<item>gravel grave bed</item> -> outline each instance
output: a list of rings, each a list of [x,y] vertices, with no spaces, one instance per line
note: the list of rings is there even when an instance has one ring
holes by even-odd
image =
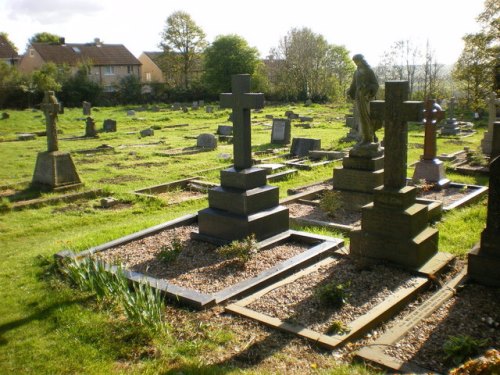
[[[466,188],[465,189],[457,187],[449,187],[439,190],[434,190],[422,191],[418,193],[418,197],[421,198],[429,199],[433,200],[442,201],[444,207],[448,206],[470,194],[472,189]]]
[[[174,204],[183,202],[189,200],[193,199],[202,198],[206,196],[206,194],[200,192],[187,190],[181,190],[177,191],[170,191],[163,193],[156,194],[157,197],[165,201],[169,204]]]
[[[334,216],[330,216],[318,206],[296,203],[292,203],[287,205],[290,217],[295,218],[307,219],[328,222],[332,222],[344,225],[359,226],[361,225],[361,211],[357,211],[344,209],[339,209]]]
[[[112,264],[122,264],[124,268],[156,278],[165,280],[176,285],[196,290],[203,293],[215,293],[239,282],[256,276],[263,271],[307,250],[311,246],[291,241],[268,249],[260,250],[244,264],[232,259],[225,258],[216,251],[216,245],[191,239],[190,234],[199,230],[196,224],[165,230],[144,238],[97,253],[98,258]],[[172,248],[173,240],[181,242],[182,250],[174,261],[166,262],[159,259],[158,254],[167,248]]]
[[[467,284],[463,287],[458,289],[458,293],[444,304],[431,315],[415,327],[403,338],[392,347],[386,349],[385,353],[404,361],[411,361],[424,368],[442,373],[448,373],[449,369],[455,367],[452,363],[446,361],[443,346],[450,336],[466,335],[476,339],[485,339],[489,342],[480,352],[484,352],[489,348],[500,348],[500,289],[487,287],[475,284]]]
[[[346,325],[367,312],[389,296],[402,288],[408,288],[415,285],[416,280],[407,272],[382,265],[375,265],[363,270],[358,269],[352,260],[346,257],[344,258],[336,258],[331,264],[321,267],[317,270],[291,283],[275,289],[248,305],[247,307],[254,310],[279,319],[300,324],[317,332],[326,333],[333,321],[340,321]],[[346,303],[339,307],[327,306],[321,303],[315,294],[318,289],[327,284],[332,283],[337,285],[342,284],[347,288],[347,296]]]

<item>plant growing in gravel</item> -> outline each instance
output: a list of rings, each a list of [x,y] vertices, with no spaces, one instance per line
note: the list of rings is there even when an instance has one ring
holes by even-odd
[[[167,264],[175,261],[178,257],[181,252],[182,252],[183,248],[181,240],[177,237],[174,237],[170,245],[161,246],[160,250],[156,257],[162,262]]]
[[[323,194],[320,200],[319,204],[321,209],[326,212],[330,216],[334,216],[339,210],[343,208],[342,200],[339,192],[331,190],[326,190]]]
[[[479,148],[475,151],[471,151],[469,150],[466,154],[466,158],[470,165],[473,166],[483,166],[483,167],[488,165],[488,162],[485,156],[482,152],[480,148]]]
[[[340,320],[335,320],[334,319],[327,329],[326,334],[330,335],[343,334],[350,332],[350,328]]]
[[[336,307],[341,307],[345,303],[346,303],[350,295],[348,291],[349,285],[350,287],[350,282],[342,283],[336,283],[332,282],[324,285],[317,289],[315,293],[315,296],[319,301],[322,305]]]
[[[217,250],[218,253],[224,257],[230,259],[235,259],[242,263],[245,263],[250,260],[252,256],[258,252],[257,241],[254,233],[240,241],[234,241],[227,245],[219,247]]]
[[[443,346],[443,350],[445,354],[445,360],[453,364],[454,365],[458,365],[462,363],[466,360],[479,354],[480,350],[488,345],[488,340],[484,339],[475,339],[470,336],[466,335],[460,335],[456,336],[450,336],[446,341]]]

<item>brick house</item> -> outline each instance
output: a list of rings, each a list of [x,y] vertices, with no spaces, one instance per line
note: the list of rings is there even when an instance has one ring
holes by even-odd
[[[45,63],[52,62],[58,65],[66,64],[75,73],[78,69],[78,65],[82,63],[90,63],[91,67],[89,73],[90,78],[101,85],[106,92],[114,91],[116,86],[122,78],[131,75],[136,75],[140,80],[141,74],[141,63],[124,45],[118,44],[103,44],[99,39],[95,39],[93,43],[78,44],[72,43],[65,44],[63,37],[60,43],[56,44],[52,43],[34,43],[29,46],[25,54],[20,61],[19,68],[21,72],[29,73],[40,68]]]
[[[164,74],[159,66],[159,59],[163,54],[163,52],[143,52],[138,58],[142,65],[141,70],[141,82],[146,83],[157,82],[164,83],[166,82]]]
[[[6,62],[9,65],[15,65],[19,62],[20,58],[20,57],[16,51],[4,36],[0,34],[0,61]]]

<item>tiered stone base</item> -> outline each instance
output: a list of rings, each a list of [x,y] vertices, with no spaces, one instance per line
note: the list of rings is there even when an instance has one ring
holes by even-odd
[[[429,183],[433,183],[438,187],[443,188],[449,186],[450,180],[446,178],[444,164],[441,160],[436,158],[432,160],[427,160],[423,159],[416,163],[413,177],[413,181],[417,182],[423,180]]]
[[[289,219],[288,208],[279,205],[279,188],[267,185],[265,169],[253,168],[238,170],[231,168],[221,172],[221,186],[211,189],[208,194],[209,208],[199,211],[198,215],[199,235],[203,239],[217,243],[226,242],[242,239],[252,234],[260,241],[288,230],[289,226]]]
[[[427,206],[415,203],[416,195],[416,187],[405,187],[397,191],[389,191],[381,187],[375,189],[374,202],[362,208],[362,218],[361,229],[351,231],[350,244],[350,255],[377,261],[381,260],[395,263],[409,269],[416,269],[426,262],[437,253],[438,245],[438,231],[428,226],[428,219]]]
[[[480,242],[468,253],[468,275],[470,279],[479,283],[486,285],[498,287],[500,286],[500,233],[495,233],[487,229],[482,232]]]
[[[56,151],[52,152],[41,152],[38,154],[34,173],[32,181],[32,185],[34,186],[51,189],[72,185],[81,184],[81,182],[75,166],[70,154],[67,152]]]

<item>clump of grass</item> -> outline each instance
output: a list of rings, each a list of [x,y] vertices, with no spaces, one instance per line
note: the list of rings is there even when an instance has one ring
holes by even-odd
[[[456,336],[450,336],[446,341],[443,346],[443,350],[445,355],[445,360],[454,365],[458,365],[462,363],[466,360],[471,358],[479,354],[481,349],[488,345],[488,340],[484,339],[475,339],[470,336],[466,335],[460,335]]]
[[[484,155],[480,149],[478,149],[475,151],[468,150],[466,153],[466,158],[468,162],[471,166],[480,166],[484,167],[488,165],[488,162],[485,155]]]
[[[174,237],[170,245],[165,245],[161,247],[159,252],[156,257],[163,263],[168,264],[176,261],[178,257],[183,250],[182,242],[178,237]]]
[[[218,253],[224,257],[230,259],[234,259],[243,264],[249,261],[253,255],[254,255],[258,252],[257,241],[254,233],[240,241],[234,241],[227,245],[219,247],[217,250]]]
[[[350,328],[340,320],[335,320],[334,319],[327,329],[326,334],[330,335],[343,334],[350,332]]]
[[[350,282],[342,283],[336,283],[332,282],[322,286],[316,290],[315,295],[316,299],[320,302],[321,305],[335,307],[340,307],[344,305],[347,301],[350,296],[348,290],[350,286]]]
[[[161,331],[165,328],[162,323],[162,315],[163,301],[159,290],[152,288],[148,283],[134,283],[131,288],[121,266],[117,267],[116,271],[112,272],[106,269],[104,263],[89,257],[79,260],[75,259],[71,259],[63,263],[61,270],[63,274],[81,290],[95,294],[99,302],[107,301],[105,302],[121,307],[126,317],[131,321],[147,328],[153,331]]]
[[[324,211],[330,216],[334,216],[340,210],[343,208],[343,205],[340,192],[331,190],[326,190],[323,194],[320,200],[320,208]]]
[[[2,197],[0,200],[0,212],[5,212],[10,210],[12,206],[12,204],[10,200],[8,198]]]

